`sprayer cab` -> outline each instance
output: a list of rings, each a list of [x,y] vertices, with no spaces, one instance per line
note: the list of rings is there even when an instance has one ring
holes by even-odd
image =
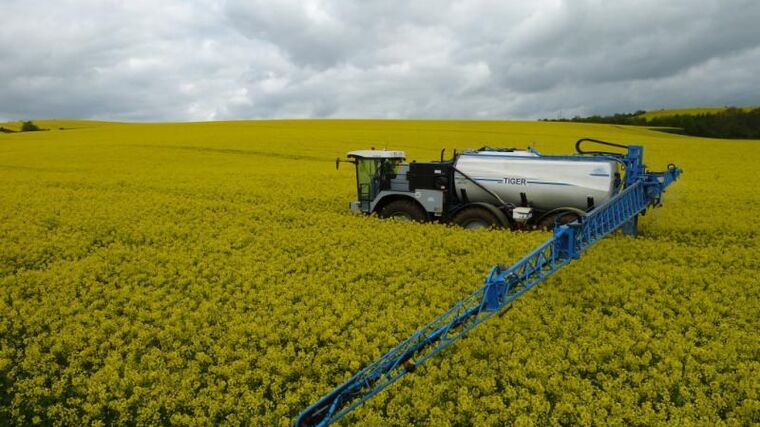
[[[347,153],[350,163],[355,163],[356,173],[356,180],[358,200],[350,203],[350,208],[354,211],[359,212],[370,213],[372,203],[383,189],[390,187],[390,182],[399,173],[401,164],[405,159],[405,153],[401,151],[373,150],[358,150]]]

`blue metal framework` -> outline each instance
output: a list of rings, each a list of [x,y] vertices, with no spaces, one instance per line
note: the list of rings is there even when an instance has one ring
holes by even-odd
[[[336,421],[447,347],[475,327],[492,316],[506,311],[514,300],[573,260],[595,243],[621,227],[626,235],[635,235],[638,215],[644,213],[648,207],[659,206],[664,189],[681,175],[681,170],[671,165],[666,172],[647,172],[642,162],[643,151],[641,146],[629,146],[627,155],[612,155],[626,167],[624,190],[580,219],[569,224],[555,227],[553,236],[524,258],[509,267],[498,265],[492,268],[482,287],[456,303],[447,311],[420,329],[387,353],[366,367],[301,413],[296,422],[296,426],[326,426]]]

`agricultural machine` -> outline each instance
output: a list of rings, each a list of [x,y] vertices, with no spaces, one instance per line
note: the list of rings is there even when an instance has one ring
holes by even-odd
[[[482,287],[456,303],[448,310],[303,411],[296,421],[296,426],[326,426],[336,421],[435,355],[491,316],[506,311],[515,299],[575,259],[594,244],[618,229],[627,235],[636,235],[638,215],[644,215],[648,208],[660,206],[665,188],[678,178],[683,171],[671,164],[665,172],[649,172],[643,162],[643,147],[635,145],[627,146],[586,138],[576,141],[576,155],[541,155],[534,150],[484,148],[454,154],[452,159],[432,162],[404,162],[405,154],[399,151],[365,150],[348,153],[349,160],[337,160],[355,164],[356,170],[358,200],[350,204],[351,209],[363,213],[415,221],[437,221],[454,223],[467,228],[553,229],[553,236],[513,265],[496,265],[489,272]],[[626,152],[584,151],[581,146],[589,143],[622,149]]]

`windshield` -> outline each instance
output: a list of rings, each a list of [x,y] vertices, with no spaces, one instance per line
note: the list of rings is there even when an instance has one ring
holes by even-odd
[[[377,165],[378,161],[374,159],[357,159],[356,169],[357,167],[357,175],[358,195],[360,201],[370,201],[375,192],[372,190],[373,179],[376,176],[378,169]]]
[[[359,201],[366,202],[371,202],[381,190],[390,188],[390,179],[394,178],[398,172],[401,159],[370,159],[358,158],[356,164],[358,193]]]

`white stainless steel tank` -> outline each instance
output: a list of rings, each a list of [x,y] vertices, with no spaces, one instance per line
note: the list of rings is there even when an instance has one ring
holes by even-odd
[[[560,207],[572,207],[587,211],[589,197],[593,198],[593,203],[598,206],[616,193],[616,182],[617,164],[614,160],[589,158],[579,156],[575,158],[543,156],[532,151],[519,150],[507,151],[470,151],[460,154],[454,166],[482,185],[500,196],[504,201],[518,206],[522,204],[521,193],[524,193],[530,205],[541,210],[549,210]],[[455,172],[455,191],[459,197],[464,189],[470,202],[482,201],[494,204],[494,198],[461,175]]]

